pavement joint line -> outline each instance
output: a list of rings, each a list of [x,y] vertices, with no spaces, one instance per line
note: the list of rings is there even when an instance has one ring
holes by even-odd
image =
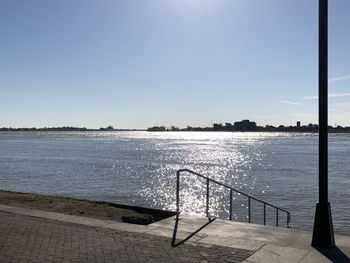
[[[298,260],[298,263],[302,262],[310,253],[312,253],[311,249],[310,251],[309,249],[308,251],[300,260],[299,262]]]
[[[196,243],[203,243],[201,242],[200,241],[208,236],[209,235],[203,235],[205,236],[200,237],[202,236],[199,236],[199,239],[193,242]]]

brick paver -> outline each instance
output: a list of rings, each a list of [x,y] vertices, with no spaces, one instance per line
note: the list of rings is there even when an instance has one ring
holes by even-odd
[[[217,246],[206,247],[199,245],[186,244],[173,248],[170,245],[170,239],[168,238],[145,234],[141,234],[87,226],[9,213],[0,212],[0,263],[15,262],[41,262],[45,263],[56,262],[157,262],[199,262],[203,263],[210,262],[241,262],[251,255],[250,251]]]

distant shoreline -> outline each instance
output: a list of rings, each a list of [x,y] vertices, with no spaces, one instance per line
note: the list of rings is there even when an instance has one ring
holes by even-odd
[[[55,128],[57,127],[53,127],[51,128],[0,128],[0,131],[13,132],[22,131],[20,132],[26,131],[24,132],[41,131],[56,131],[54,132],[60,131],[64,132],[69,131],[79,131],[83,132],[100,131],[98,132],[104,131],[108,132],[115,131],[146,131],[146,129],[97,129],[77,128],[66,128],[62,127]]]
[[[235,133],[310,133],[315,134],[319,132],[317,131],[277,131],[279,130],[273,131],[217,131],[211,130],[195,131],[197,130],[189,131],[185,130],[175,131],[170,131],[172,130],[166,131],[150,131],[144,130],[142,131],[153,132],[221,132],[230,133],[228,132]],[[345,134],[350,133],[350,131],[327,131],[330,133],[337,133],[341,134],[341,133]]]
[[[233,124],[227,122],[223,124],[221,123],[215,123],[211,126],[205,127],[196,127],[188,126],[185,128],[181,128],[174,126],[167,127],[163,125],[150,127],[146,129],[127,129],[115,128],[111,125],[97,129],[89,129],[85,127],[61,126],[63,127],[45,127],[41,128],[33,127],[23,127],[21,128],[5,127],[0,128],[0,132],[17,132],[15,131],[26,132],[43,131],[66,132],[70,131],[75,132],[94,132],[98,131],[115,132],[139,131],[156,132],[187,132],[191,131],[200,132],[281,132],[304,133],[318,133],[319,127],[317,124],[300,125],[302,124],[299,120],[295,126],[286,126],[282,125],[276,126],[271,125],[259,126],[255,122],[248,120],[241,120],[243,121],[238,121]],[[328,126],[328,133],[350,133],[350,127],[335,126],[337,127]]]
[[[234,133],[297,133],[301,134],[304,133],[316,134],[319,132],[317,131],[282,131],[278,130],[270,131],[265,130],[253,131],[229,131],[221,130],[217,131],[213,130],[183,130],[173,131],[169,130],[161,131],[151,131],[144,129],[118,129],[105,131],[97,129],[75,130],[67,130],[59,129],[61,130],[49,129],[9,129],[5,130],[0,128],[0,132],[16,133],[17,132],[134,132],[139,131],[153,133],[158,132],[162,133],[175,132],[183,133],[184,132],[204,132],[202,133],[210,132],[219,133],[217,132]],[[332,134],[349,134],[350,132],[350,131],[343,131],[329,130],[328,132]]]
[[[223,124],[221,123],[215,123],[210,127],[194,127],[188,126],[185,128],[181,128],[174,126],[169,127],[161,126],[154,126],[147,129],[147,131],[153,132],[158,131],[202,131],[225,132],[279,132],[312,133],[318,133],[319,127],[317,124],[313,124],[311,123],[307,125],[301,125],[301,121],[297,121],[296,126],[286,126],[282,125],[276,126],[271,125],[259,126],[253,121],[247,120],[243,120],[234,122],[234,124],[227,122]],[[350,127],[346,127],[338,126],[336,127],[328,126],[328,131],[331,133],[350,133]]]

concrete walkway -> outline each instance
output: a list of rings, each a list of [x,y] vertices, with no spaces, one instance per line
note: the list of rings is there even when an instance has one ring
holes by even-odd
[[[147,226],[135,225],[104,220],[100,220],[42,211],[0,205],[0,262],[203,262],[243,262],[248,263],[265,262],[269,263],[280,262],[318,262],[350,262],[350,236],[335,236],[338,248],[325,255],[325,251],[317,251],[310,246],[311,235],[309,232],[218,220],[208,223],[207,218],[182,217],[178,223],[176,244],[181,244],[172,249],[170,245],[174,227],[174,217]]]

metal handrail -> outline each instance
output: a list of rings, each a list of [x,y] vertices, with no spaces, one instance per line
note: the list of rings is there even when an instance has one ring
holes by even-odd
[[[180,178],[181,173],[186,172],[197,176],[202,178],[206,180],[206,214],[209,218],[209,183],[211,182],[224,187],[230,190],[230,203],[229,220],[232,221],[232,206],[233,192],[238,193],[248,198],[248,223],[251,223],[251,200],[254,200],[264,205],[264,225],[266,225],[266,207],[268,206],[276,209],[276,227],[279,227],[279,211],[286,213],[287,217],[287,228],[290,228],[290,212],[271,204],[244,193],[227,185],[210,178],[198,173],[188,169],[181,169],[177,171],[177,177],[176,200],[176,215],[179,219],[179,204]]]

